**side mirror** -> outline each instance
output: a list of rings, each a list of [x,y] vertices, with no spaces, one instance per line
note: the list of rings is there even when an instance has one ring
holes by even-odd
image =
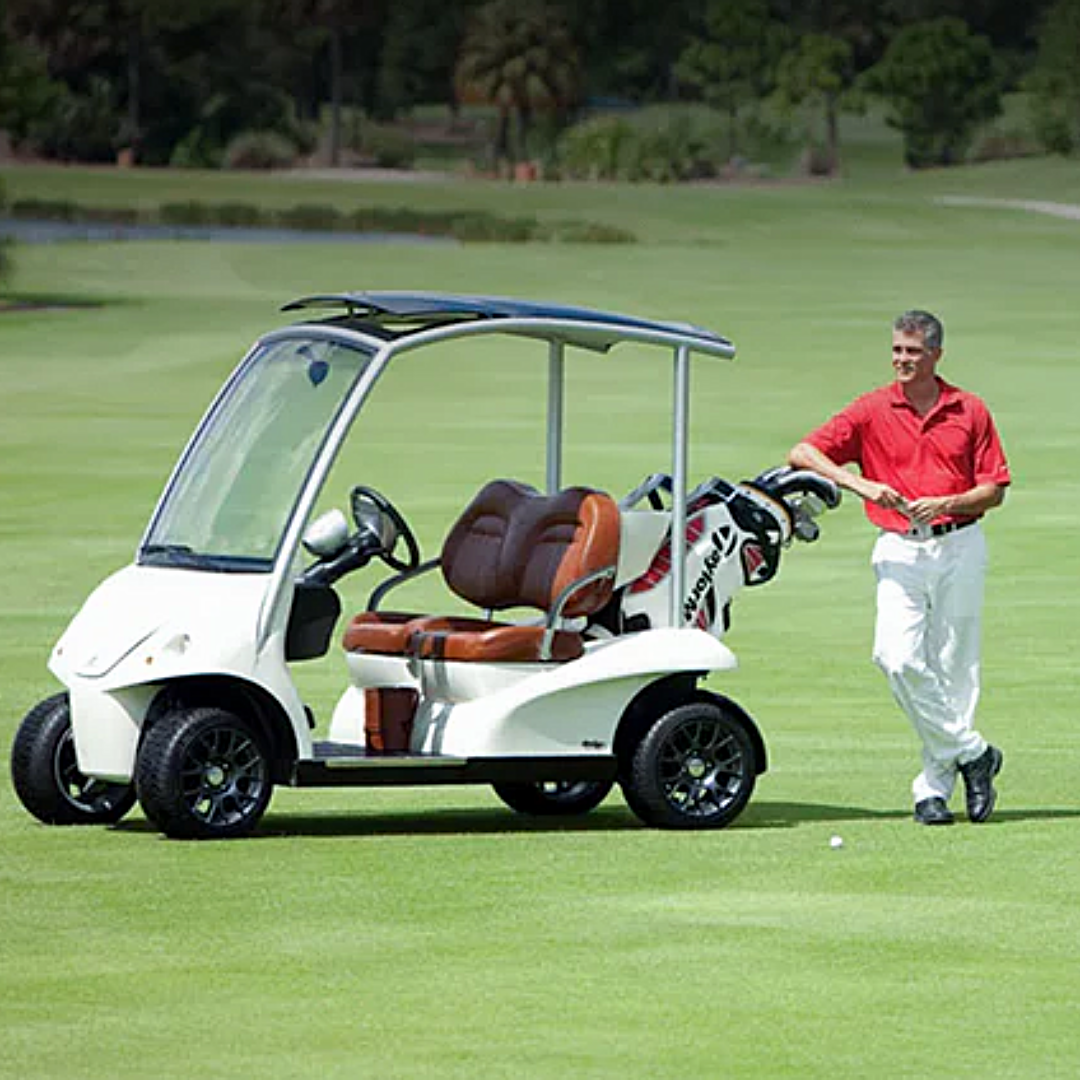
[[[345,514],[339,509],[333,509],[322,515],[309,525],[302,539],[303,546],[311,554],[321,559],[328,559],[340,553],[346,545],[349,537],[349,525]]]
[[[399,532],[390,515],[385,512],[375,501],[364,494],[354,495],[352,502],[352,512],[357,531],[370,536],[376,540],[380,550],[388,553],[392,551],[398,539]]]

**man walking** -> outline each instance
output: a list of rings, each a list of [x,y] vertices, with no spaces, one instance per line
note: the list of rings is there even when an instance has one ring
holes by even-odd
[[[954,822],[948,806],[959,772],[965,783],[967,816],[971,822],[985,822],[995,807],[994,781],[1004,756],[975,729],[974,716],[979,694],[981,615],[987,546],[979,521],[985,512],[1001,504],[1011,475],[990,411],[978,397],[944,381],[936,372],[944,351],[941,321],[926,311],[911,310],[894,320],[892,351],[894,382],[857,398],[792,449],[789,463],[822,474],[863,499],[869,521],[880,529],[872,560],[877,580],[877,610],[873,658],[888,679],[892,692],[921,739],[923,768],[914,781],[915,821],[930,826]],[[859,474],[843,467],[857,464]]]

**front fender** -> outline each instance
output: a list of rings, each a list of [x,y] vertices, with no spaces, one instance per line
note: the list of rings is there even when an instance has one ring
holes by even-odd
[[[300,756],[311,756],[311,734],[304,709],[284,658],[284,627],[276,628],[259,650],[255,634],[269,579],[266,574],[221,574],[185,569],[129,566],[110,577],[93,592],[55,647],[48,666],[71,693],[76,746],[81,768],[89,775],[123,778],[131,774],[139,733],[151,700],[160,688],[183,681],[221,679],[252,686],[276,702],[290,723]]]

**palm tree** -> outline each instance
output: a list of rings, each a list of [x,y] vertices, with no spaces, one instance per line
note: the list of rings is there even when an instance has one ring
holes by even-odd
[[[478,10],[466,31],[455,70],[455,86],[460,100],[496,105],[499,118],[495,139],[496,159],[513,161],[526,144],[535,110],[552,109],[562,113],[579,101],[581,66],[577,48],[560,13],[542,0],[493,0]],[[511,140],[511,119],[517,118],[517,140]]]

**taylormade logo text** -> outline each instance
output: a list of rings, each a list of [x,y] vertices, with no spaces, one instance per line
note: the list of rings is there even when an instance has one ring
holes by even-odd
[[[684,622],[689,622],[693,617],[701,601],[711,586],[717,568],[724,559],[723,549],[725,539],[718,530],[713,532],[710,538],[714,546],[712,550],[705,556],[700,574],[694,583],[684,602],[683,609],[683,616]]]

